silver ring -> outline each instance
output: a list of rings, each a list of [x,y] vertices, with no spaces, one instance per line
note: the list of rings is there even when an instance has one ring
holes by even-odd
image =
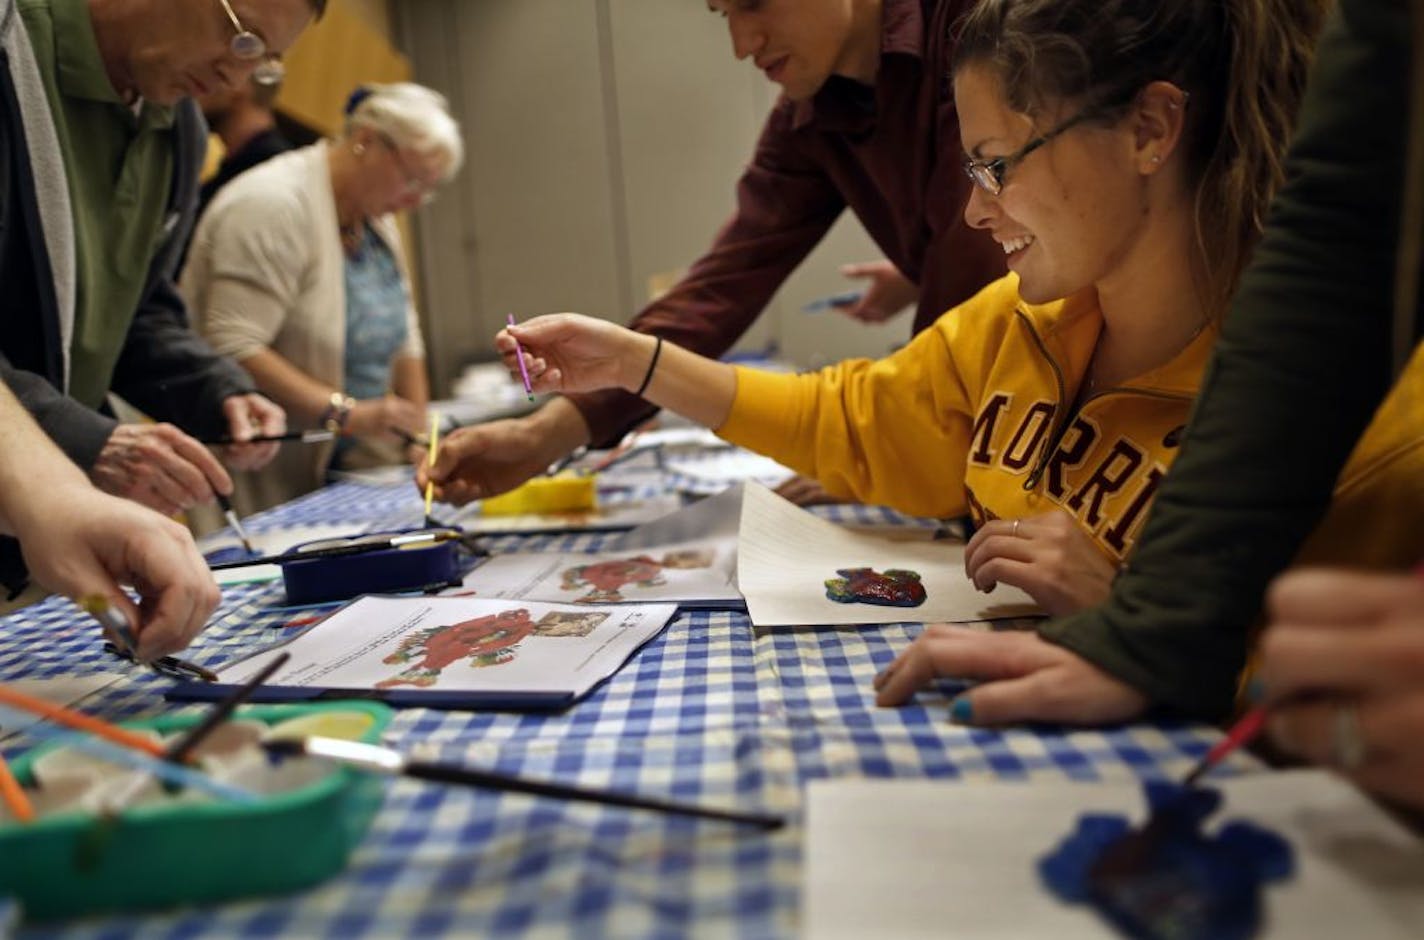
[[[1331,760],[1334,766],[1343,771],[1351,772],[1358,769],[1364,762],[1366,750],[1360,730],[1356,708],[1352,702],[1336,705],[1333,718],[1331,745]]]
[[[1021,520],[1015,519],[1011,531],[1011,535],[1018,538],[1019,528]]]

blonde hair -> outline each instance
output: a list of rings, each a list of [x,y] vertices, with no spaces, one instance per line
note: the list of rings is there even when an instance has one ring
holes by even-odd
[[[363,85],[352,93],[346,108],[345,136],[349,137],[359,128],[366,128],[387,138],[398,147],[411,150],[425,158],[443,163],[442,181],[448,181],[459,171],[464,159],[464,147],[458,124],[449,113],[447,98],[422,84],[400,83]]]
[[[1206,301],[1213,316],[1223,314],[1265,222],[1267,206],[1283,178],[1283,156],[1292,132],[1316,40],[1332,0],[983,0],[961,20],[954,68],[986,63],[997,72],[1012,109],[1033,116],[1062,101],[1081,101],[1100,121],[1113,122],[1125,113],[1143,87],[1156,80],[1168,81],[1190,94],[1184,136],[1188,182],[1193,188],[1198,264],[1206,281]]]

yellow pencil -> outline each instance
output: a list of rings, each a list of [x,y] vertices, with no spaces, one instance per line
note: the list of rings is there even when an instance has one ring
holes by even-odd
[[[438,440],[440,417],[438,413],[431,412],[431,427],[429,435],[428,468],[434,468],[438,447]],[[431,525],[431,514],[433,499],[433,480],[428,478],[425,490],[425,516],[427,525]]]

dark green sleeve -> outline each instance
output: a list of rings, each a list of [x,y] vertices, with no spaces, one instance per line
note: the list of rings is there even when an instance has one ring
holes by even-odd
[[[1287,164],[1287,178],[1230,311],[1190,423],[1184,448],[1163,486],[1128,568],[1103,606],[1043,625],[1040,633],[1146,693],[1156,703],[1191,716],[1218,719],[1229,713],[1247,649],[1247,637],[1270,579],[1285,567],[1324,513],[1339,471],[1387,390],[1396,256],[1408,126],[1410,4],[1396,0],[1343,0],[1322,38]]]

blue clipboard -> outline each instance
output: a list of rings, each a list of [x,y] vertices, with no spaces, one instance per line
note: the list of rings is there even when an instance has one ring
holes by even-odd
[[[250,696],[249,701],[264,703],[285,703],[342,700],[367,700],[378,701],[396,708],[415,707],[449,710],[554,711],[566,709],[579,698],[571,692],[460,691],[352,688],[289,686],[263,686]],[[164,698],[171,701],[214,702],[223,698],[236,688],[234,684],[182,680],[163,692]]]

